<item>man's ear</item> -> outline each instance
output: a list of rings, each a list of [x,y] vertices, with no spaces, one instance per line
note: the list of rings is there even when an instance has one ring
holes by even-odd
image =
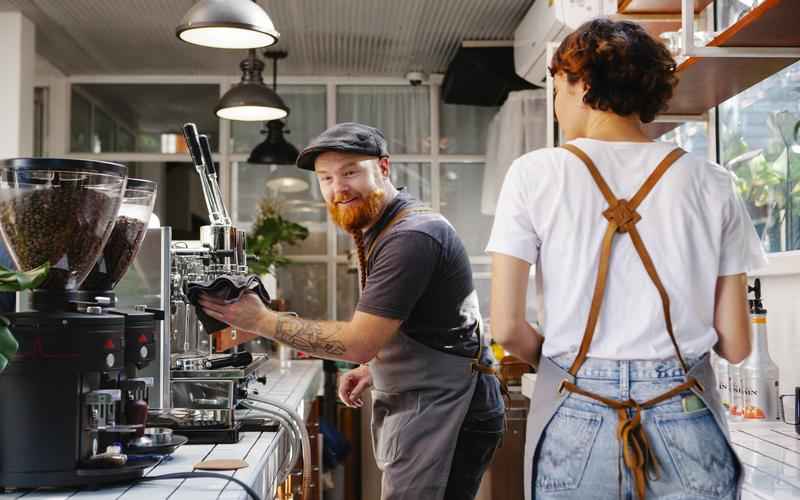
[[[378,159],[378,165],[380,172],[382,176],[388,178],[390,173],[390,162],[388,157],[382,157]]]

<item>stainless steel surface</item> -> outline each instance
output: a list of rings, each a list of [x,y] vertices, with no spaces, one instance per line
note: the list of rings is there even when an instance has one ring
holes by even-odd
[[[215,379],[242,380],[256,374],[264,365],[268,360],[267,355],[254,355],[252,363],[245,367],[229,367],[212,370],[172,370],[172,380],[185,379]]]
[[[138,377],[152,378],[153,384],[149,394],[149,407],[154,408],[169,408],[170,395],[169,390],[169,379],[172,321],[170,312],[171,227],[149,228],[136,258],[116,288],[118,308],[135,308],[142,305],[151,308],[165,311],[163,321],[158,321],[156,344],[158,355],[156,360],[145,368],[138,371]]]
[[[172,442],[172,437],[173,433],[172,429],[161,427],[149,427],[144,430],[144,436],[150,439],[152,443],[158,445],[163,444],[167,444]]]

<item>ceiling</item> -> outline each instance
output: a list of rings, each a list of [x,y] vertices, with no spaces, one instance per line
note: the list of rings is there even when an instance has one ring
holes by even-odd
[[[463,40],[511,40],[516,27],[535,0],[258,0],[267,11],[281,35],[277,48],[289,51],[289,57],[279,63],[279,74],[303,76],[401,76],[412,70],[442,74]],[[195,0],[0,0],[0,11],[20,11],[37,25],[37,52],[67,75],[230,75],[238,72],[238,62],[246,56],[246,52],[193,46],[176,39],[175,28]]]

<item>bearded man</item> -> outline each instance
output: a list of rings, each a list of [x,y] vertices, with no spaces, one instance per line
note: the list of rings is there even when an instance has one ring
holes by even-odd
[[[296,166],[315,172],[333,222],[352,235],[358,251],[362,293],[351,321],[315,321],[277,314],[267,309],[254,294],[246,294],[237,303],[227,304],[206,295],[200,304],[210,316],[240,329],[270,338],[319,357],[362,364],[339,378],[339,396],[347,406],[361,407],[363,390],[372,387],[372,439],[377,465],[382,471],[382,500],[474,499],[482,477],[503,435],[504,409],[499,385],[490,368],[492,359],[481,334],[481,319],[468,255],[458,235],[445,218],[424,206],[390,181],[391,163],[382,131],[359,123],[341,123],[323,132],[299,155]]]

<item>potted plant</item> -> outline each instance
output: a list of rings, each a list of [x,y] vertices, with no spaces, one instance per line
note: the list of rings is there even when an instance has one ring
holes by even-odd
[[[9,270],[0,266],[0,292],[15,292],[38,287],[45,279],[49,270],[49,265],[45,264],[30,271],[24,272]],[[17,352],[19,345],[8,328],[9,322],[5,317],[0,316],[0,373],[4,370],[13,355]]]
[[[276,269],[291,262],[289,258],[282,254],[283,244],[294,245],[308,237],[309,231],[305,226],[289,221],[281,216],[278,203],[270,198],[265,198],[259,204],[259,212],[247,240],[248,251],[254,255],[256,259],[248,264],[252,271],[261,275],[270,273],[274,275]]]

